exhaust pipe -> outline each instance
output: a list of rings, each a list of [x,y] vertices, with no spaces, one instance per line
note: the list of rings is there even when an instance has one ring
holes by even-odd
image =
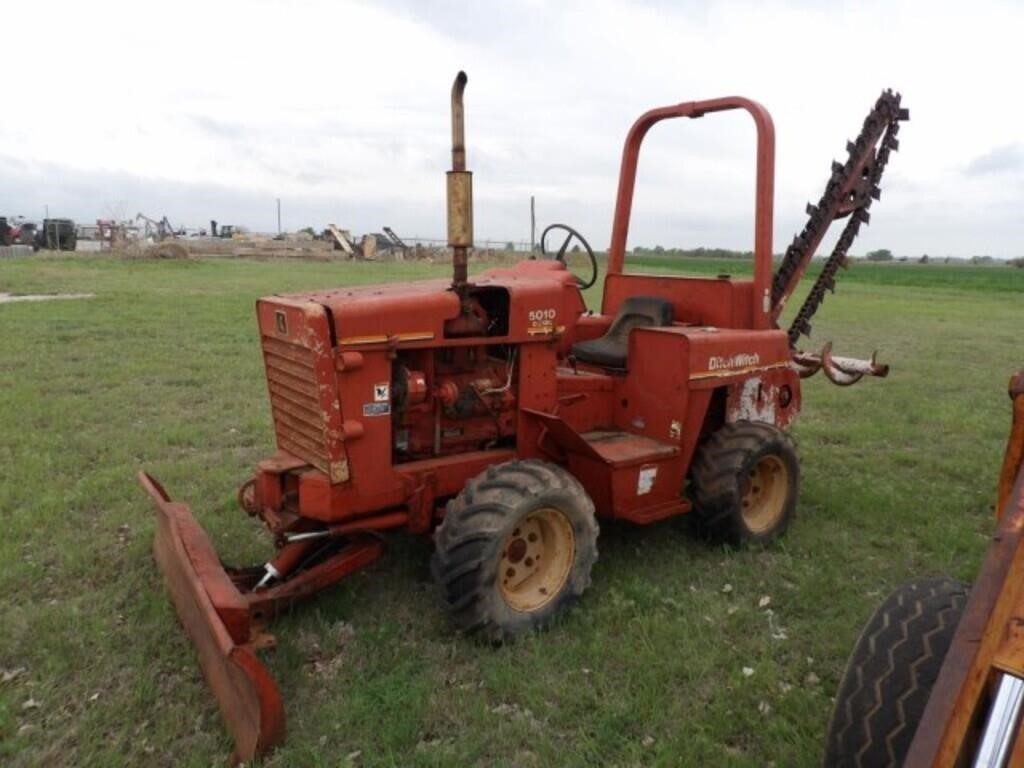
[[[472,173],[466,169],[465,133],[463,95],[468,78],[464,71],[460,71],[453,82],[451,94],[452,150],[452,170],[447,173],[447,210],[448,244],[453,250],[453,279],[452,288],[464,302],[466,298],[468,279],[468,251],[473,245]]]

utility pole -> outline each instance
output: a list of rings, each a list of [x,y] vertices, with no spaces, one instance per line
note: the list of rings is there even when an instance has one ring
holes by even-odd
[[[533,195],[531,195],[530,202],[530,227],[531,229],[530,244],[531,259],[532,259],[536,249],[535,244],[536,233],[535,210],[535,199]]]
[[[280,198],[276,198],[277,210],[277,233],[280,235],[282,231],[281,224],[281,202]]]

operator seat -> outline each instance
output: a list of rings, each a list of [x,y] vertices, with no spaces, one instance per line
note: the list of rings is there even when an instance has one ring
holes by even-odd
[[[636,296],[625,299],[620,306],[606,333],[600,338],[579,342],[571,346],[571,355],[580,361],[614,369],[626,369],[629,339],[630,332],[637,327],[661,327],[670,326],[673,321],[673,307],[670,301],[656,297]]]

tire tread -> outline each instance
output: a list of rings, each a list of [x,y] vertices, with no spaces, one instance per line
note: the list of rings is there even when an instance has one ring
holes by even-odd
[[[866,624],[854,648],[840,684],[827,732],[824,765],[828,768],[862,768],[901,765],[911,742],[967,601],[968,585],[950,579],[938,578],[908,583],[895,590],[879,607]]]
[[[489,556],[493,557],[495,543],[504,540],[509,522],[545,494],[556,493],[562,498],[568,497],[581,511],[574,524],[583,526],[584,546],[576,553],[586,577],[582,583],[568,582],[566,594],[559,601],[559,610],[576,601],[590,582],[590,569],[597,557],[596,541],[598,529],[592,501],[578,481],[564,469],[538,460],[529,459],[512,461],[490,467],[468,482],[459,495],[448,503],[445,518],[434,534],[435,551],[431,559],[431,569],[434,580],[440,587],[441,599],[456,626],[465,634],[479,633],[494,641],[503,641],[520,631],[501,624],[495,619],[493,581],[489,582],[484,578]],[[531,627],[544,626],[552,618],[545,612],[537,617],[529,613]]]

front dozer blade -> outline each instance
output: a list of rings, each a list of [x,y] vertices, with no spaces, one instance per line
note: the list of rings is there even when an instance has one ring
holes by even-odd
[[[155,502],[157,520],[154,553],[183,626],[193,643],[205,678],[216,698],[224,721],[234,740],[232,763],[244,762],[266,753],[285,737],[285,719],[281,695],[268,670],[254,652],[264,637],[253,631],[248,601],[237,588],[222,566],[206,534],[187,505],[171,501],[161,485],[146,473],[139,472],[139,481]]]

